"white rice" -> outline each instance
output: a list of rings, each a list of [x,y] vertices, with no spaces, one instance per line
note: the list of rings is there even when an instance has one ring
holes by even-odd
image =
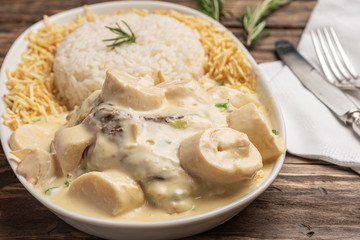
[[[142,77],[148,74],[156,79],[160,70],[167,79],[199,79],[203,74],[204,50],[199,40],[200,36],[182,23],[170,17],[153,14],[142,17],[136,14],[123,14],[111,16],[85,24],[66,37],[59,47],[56,54],[53,68],[55,76],[55,85],[59,91],[60,97],[70,109],[78,104],[95,90],[101,89],[107,69],[112,68],[118,68],[135,76]],[[106,47],[109,43],[102,40],[117,37],[114,33],[110,32],[105,26],[115,27],[118,22],[122,28],[128,30],[120,20],[126,21],[136,35],[136,42],[122,45],[113,49]]]

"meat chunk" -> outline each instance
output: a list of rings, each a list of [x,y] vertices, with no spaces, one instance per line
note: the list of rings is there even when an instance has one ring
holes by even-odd
[[[181,115],[179,116],[162,116],[158,115],[156,116],[144,116],[143,118],[148,121],[160,122],[158,123],[164,122],[169,123],[170,121],[182,119],[185,117]]]
[[[238,109],[229,114],[227,118],[228,125],[232,128],[247,134],[250,140],[256,147],[259,151],[264,161],[271,160],[277,157],[285,152],[285,145],[281,138],[273,133],[270,127],[264,118],[259,111],[255,104],[250,103]]]
[[[107,71],[107,75],[102,89],[102,96],[103,100],[115,103],[126,107],[130,107],[135,110],[150,110],[159,108],[163,103],[165,94],[163,89],[154,86],[153,82],[142,78],[138,79],[120,70],[111,69]]]
[[[181,102],[185,103],[190,101],[188,100],[194,100],[191,102],[197,102],[204,103],[209,102],[209,96],[203,89],[197,81],[191,80],[185,80],[177,79],[179,80],[174,80],[163,82],[157,85],[160,88],[164,89],[166,98],[176,102]]]
[[[62,128],[55,133],[54,144],[57,159],[61,168],[62,172],[65,174],[73,172],[77,167],[81,161],[84,150],[95,140],[95,135],[84,126],[84,124],[80,124],[73,127],[68,127]]]
[[[249,103],[253,103],[257,106],[260,106],[260,102],[252,96],[239,91],[238,90],[223,86],[215,86],[209,89],[208,90],[208,91],[213,98],[214,99],[229,99],[230,103],[236,108],[239,108]]]
[[[117,135],[121,136],[124,129],[122,125],[122,122],[128,119],[130,119],[133,117],[122,109],[117,106],[113,104],[109,103],[102,103],[93,108],[87,118],[84,122],[90,129],[95,132],[100,131],[105,134],[111,136],[117,136]]]
[[[56,163],[54,157],[54,155],[50,153],[40,149],[34,149],[29,153],[25,157],[20,163],[17,168],[17,172],[21,175],[26,178],[28,182],[35,185],[39,184],[40,185],[44,184],[52,178],[56,176]]]
[[[144,196],[140,187],[132,178],[120,171],[116,170],[109,170],[102,172],[90,172],[82,175],[73,181],[69,189],[69,194],[74,197],[83,201],[85,201],[105,211],[111,215],[115,216],[119,214],[141,206],[144,202]]]
[[[193,205],[191,195],[198,187],[197,183],[186,173],[176,161],[165,156],[159,155],[155,153],[149,148],[145,146],[138,146],[138,147],[131,149],[128,156],[121,160],[121,167],[134,179],[140,183],[148,199],[152,204],[161,208],[170,213],[179,213],[191,209]]]

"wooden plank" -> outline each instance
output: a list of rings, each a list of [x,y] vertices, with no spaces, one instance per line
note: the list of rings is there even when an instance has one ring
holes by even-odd
[[[276,12],[268,18],[268,27],[271,31],[269,36],[262,39],[258,43],[251,51],[257,62],[264,62],[273,61],[277,59],[274,53],[274,44],[277,39],[287,39],[297,46],[302,30],[297,28],[303,28],[305,20],[299,21],[296,19],[301,17],[293,17],[299,14],[304,19],[307,19],[316,1],[294,1],[283,9]],[[35,5],[29,4],[29,1],[19,1],[23,4],[11,4],[5,5],[2,13],[0,10],[0,24],[2,24],[0,43],[5,45],[0,51],[0,65],[13,41],[30,25],[42,19],[44,12],[48,12],[49,15],[75,7],[82,5],[71,1],[37,1]],[[240,40],[243,40],[243,31],[240,23],[233,18],[222,21]],[[227,7],[231,8],[235,16],[240,16],[246,5],[254,5],[253,1],[231,1]],[[184,5],[195,8],[194,1],[184,1]],[[279,24],[284,28],[290,28],[285,31],[277,28]],[[16,11],[22,11],[21,18],[15,14]],[[291,14],[287,17],[283,15],[289,11],[297,14]],[[292,25],[295,29],[291,30]],[[287,7],[290,10],[286,11]],[[287,25],[283,26],[285,22]],[[56,10],[51,10],[55,8]]]
[[[307,20],[310,15],[312,10],[316,3],[316,1],[293,1],[276,11],[267,18],[266,17],[267,27],[270,28],[294,28],[303,29],[307,22]],[[242,23],[236,20],[236,18],[241,18],[245,11],[247,5],[253,8],[259,1],[248,0],[246,1],[233,1],[227,5],[225,9],[232,12],[235,18],[230,18],[223,21],[224,25],[234,27],[241,27]]]
[[[222,239],[262,238],[264,236],[268,238],[287,239],[302,238],[312,234],[318,238],[325,238],[329,236],[327,230],[330,225],[333,230],[331,235],[335,238],[346,237],[350,238],[356,236],[359,220],[358,197],[360,193],[360,189],[353,190],[358,181],[358,177],[346,169],[342,169],[335,166],[317,165],[308,165],[292,163],[285,163],[278,177],[272,185],[244,211],[223,225],[208,232],[186,239],[219,239],[222,235],[227,237]],[[3,155],[0,155],[0,171],[2,175],[2,180],[0,193],[1,207],[1,223],[5,232],[14,238],[33,237],[50,237],[54,239],[64,239],[66,235],[84,239],[92,239],[92,237],[80,232],[65,224],[34,199],[22,186],[14,176]],[[30,222],[22,216],[33,216]],[[19,208],[23,210],[23,215],[16,214]],[[343,206],[342,211],[338,211],[338,206]],[[17,229],[12,227],[17,224]],[[267,216],[262,218],[258,216]],[[18,232],[19,228],[23,230]]]
[[[8,22],[28,22],[33,23],[42,19],[43,14],[50,15],[76,7],[80,7],[84,5],[84,1],[72,1],[68,0],[64,1],[60,0],[53,1],[41,0],[34,1],[28,0],[22,0],[20,1],[16,1],[16,5],[11,1],[5,1],[0,11],[0,24]],[[307,19],[317,1],[293,1],[282,9],[271,15],[267,20],[268,24],[271,28],[273,26],[282,27],[286,26],[289,27],[299,27],[303,28],[305,26]],[[244,12],[247,5],[254,6],[260,1],[247,0],[245,1],[227,1],[226,10],[232,12],[235,17],[231,19],[224,20],[223,24],[235,25],[237,26],[241,24],[235,20],[236,17],[241,17]],[[197,9],[196,1],[187,0],[175,1],[177,0],[167,1]],[[100,2],[95,0],[85,1],[88,5]],[[21,16],[18,16],[18,12],[21,12]]]

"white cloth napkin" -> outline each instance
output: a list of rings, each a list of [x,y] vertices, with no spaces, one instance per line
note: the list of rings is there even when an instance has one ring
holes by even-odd
[[[270,81],[270,85],[281,106],[285,122],[287,134],[287,148],[290,153],[306,158],[324,160],[339,165],[349,167],[360,173],[360,138],[353,132],[351,128],[346,126],[324,105],[310,92],[306,89],[290,70],[279,61],[276,62],[260,64],[260,66]],[[360,48],[358,44],[360,37],[359,25],[360,17],[359,11],[360,7],[360,1],[348,0],[319,0],[311,16],[298,46],[299,52],[312,64],[321,71],[312,43],[309,31],[318,27],[333,26],[338,35],[343,46],[348,55],[358,72],[360,72]],[[360,91],[349,93],[351,99],[360,107]]]

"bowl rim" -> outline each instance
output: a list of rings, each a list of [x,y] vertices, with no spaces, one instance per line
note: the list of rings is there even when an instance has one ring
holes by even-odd
[[[3,124],[4,119],[1,113],[0,133],[2,146],[8,162],[17,178],[32,196],[54,213],[78,221],[99,226],[116,227],[125,227],[129,229],[135,228],[150,229],[169,227],[184,224],[191,224],[221,215],[226,212],[240,213],[236,209],[245,204],[251,202],[266,190],[272,183],[278,175],[283,164],[286,152],[281,155],[276,161],[270,174],[260,186],[244,196],[228,204],[200,214],[175,219],[156,221],[128,221],[110,220],[92,217],[73,212],[57,205],[44,197],[30,184],[25,179],[16,172],[16,163],[11,158],[10,149],[8,145],[9,131],[12,132],[8,127]],[[109,9],[146,9],[150,10],[157,9],[172,9],[187,14],[198,16],[211,22],[222,29],[227,30],[225,26],[206,15],[194,9],[173,3],[157,1],[114,1],[92,4],[87,6],[95,13]],[[20,44],[27,43],[25,39],[30,30],[37,31],[43,26],[43,20],[40,20],[29,27],[16,39],[8,51],[2,65],[0,72],[0,93],[1,97],[0,112],[5,114],[6,105],[2,97],[6,92],[6,86],[5,84],[8,79],[5,71],[11,67],[10,61],[13,57],[15,50]],[[268,82],[256,62],[236,36],[229,30],[233,39],[241,48],[245,52],[251,63],[257,73],[257,78],[261,80],[262,87],[268,95],[272,97],[273,105],[273,113],[278,121],[280,135],[286,143],[286,133],[284,121],[279,104],[269,87]],[[62,19],[68,22],[75,18],[77,14],[83,13],[84,7],[73,8],[48,17],[51,22],[57,22]]]

